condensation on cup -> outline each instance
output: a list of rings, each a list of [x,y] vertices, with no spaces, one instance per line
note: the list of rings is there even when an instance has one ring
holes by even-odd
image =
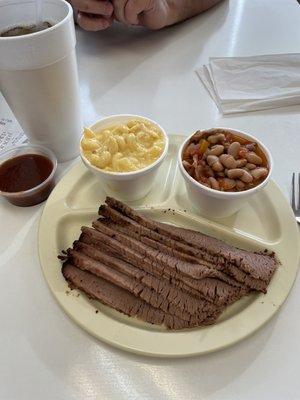
[[[81,111],[76,56],[75,51],[76,40],[74,27],[72,7],[65,0],[44,0],[43,5],[43,20],[53,25],[49,28],[29,35],[10,37],[0,37],[0,90],[28,138],[30,142],[41,144],[53,150],[60,162],[69,160],[77,156],[79,151],[79,140],[82,129]],[[36,5],[35,0],[30,1],[18,0],[2,0],[0,4],[0,32],[15,26],[22,26],[34,24],[35,20]]]

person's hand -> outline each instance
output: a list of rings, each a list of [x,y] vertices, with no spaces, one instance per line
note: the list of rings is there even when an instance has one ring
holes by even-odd
[[[206,10],[223,0],[128,0],[68,0],[72,5],[74,9],[77,22],[83,29],[91,31],[103,30],[111,26],[115,19],[127,25],[141,25],[154,30],[162,28],[171,25],[189,18]]]
[[[112,25],[113,21],[113,12],[114,10],[111,1],[107,0],[69,0],[74,9],[75,17],[78,24],[84,29],[88,31],[96,31],[103,30],[107,28]]]
[[[170,1],[166,0],[112,0],[115,18],[119,21],[127,25],[141,25],[153,29],[159,29],[173,23],[174,15],[174,11],[170,5]]]
[[[128,25],[141,25],[153,29],[159,29],[174,24],[192,17],[208,9],[223,0],[111,0],[114,7],[114,14],[116,19]]]

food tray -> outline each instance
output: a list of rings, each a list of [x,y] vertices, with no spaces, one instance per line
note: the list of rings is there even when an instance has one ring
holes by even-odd
[[[248,336],[258,329],[273,316],[286,299],[296,277],[299,257],[299,246],[298,231],[293,214],[284,196],[274,182],[270,182],[265,189],[253,197],[241,211],[231,217],[216,221],[206,219],[197,214],[192,208],[186,195],[185,186],[177,167],[177,154],[184,137],[172,135],[170,139],[169,153],[156,179],[153,189],[144,199],[128,204],[141,212],[146,216],[159,221],[197,230],[223,240],[233,245],[250,250],[262,250],[266,248],[277,253],[281,263],[273,278],[266,294],[253,294],[240,300],[226,309],[215,325],[173,332],[156,325],[152,325],[124,315],[94,300],[90,300],[83,294],[75,289],[71,291],[61,273],[61,264],[57,257],[61,250],[69,247],[79,236],[81,225],[90,225],[96,217],[99,205],[104,202],[106,196],[99,183],[80,161],[63,177],[47,201],[41,218],[39,230],[39,251],[41,264],[45,278],[54,296],[63,309],[78,325],[97,338],[119,348],[141,354],[154,356],[181,357],[202,354],[218,350],[233,344]]]

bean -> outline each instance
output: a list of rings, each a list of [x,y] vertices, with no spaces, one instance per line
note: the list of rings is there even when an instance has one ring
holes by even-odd
[[[262,164],[262,159],[257,154],[253,152],[250,152],[246,154],[246,159],[247,157],[248,162],[253,164],[258,165]]]
[[[209,180],[210,184],[212,189],[219,190],[220,190],[219,182],[213,177],[210,177]]]
[[[241,144],[238,142],[235,142],[231,143],[227,151],[227,153],[235,158],[237,158],[238,153],[241,147]]]
[[[251,174],[245,170],[240,168],[234,168],[236,169],[232,169],[228,170],[227,175],[230,179],[235,179],[239,178],[242,181],[246,183],[252,182],[253,178]]]
[[[246,183],[249,183],[253,181],[253,179],[252,175],[248,172],[244,170],[244,174],[242,175],[240,179],[242,179],[240,180]]]
[[[226,168],[231,169],[236,167],[236,160],[231,155],[227,154],[222,154],[219,158],[220,161]]]
[[[208,141],[213,144],[216,144],[217,143],[225,140],[225,135],[221,133],[217,134],[213,134],[208,137],[207,140]]]
[[[241,168],[246,166],[247,168],[247,160],[245,159],[240,159],[236,160],[236,168]]]
[[[215,163],[218,162],[219,162],[219,158],[217,156],[213,155],[208,155],[206,160],[207,160],[208,165],[211,166]]]
[[[218,161],[214,163],[211,168],[215,171],[218,172],[222,172],[224,169],[223,165]]]
[[[262,168],[257,168],[251,171],[251,174],[254,179],[260,179],[265,178],[268,174],[269,172],[267,168],[260,167]]]
[[[243,190],[245,187],[245,183],[240,180],[236,180],[236,186],[239,190]]]
[[[207,150],[207,155],[211,155],[220,156],[224,151],[224,146],[222,145],[215,145],[210,148],[212,149]]]
[[[207,158],[207,162],[208,164],[212,169],[213,170],[217,172],[221,172],[223,170],[223,166],[222,165],[219,161],[219,158],[217,156],[213,155],[208,155]]]
[[[235,169],[230,169],[227,171],[227,175],[230,179],[234,179],[241,178],[244,174],[245,171],[243,169],[239,168],[233,168]]]
[[[218,172],[216,173],[217,177],[225,177],[225,176],[224,172]]]
[[[247,163],[245,166],[248,170],[252,170],[256,168],[256,165],[252,163]]]
[[[221,180],[220,185],[221,188],[226,191],[226,190],[230,190],[234,188],[236,185],[236,181],[228,178],[225,178]]]

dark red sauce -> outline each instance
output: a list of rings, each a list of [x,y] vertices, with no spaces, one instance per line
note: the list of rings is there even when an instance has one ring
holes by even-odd
[[[23,192],[36,187],[46,180],[50,175],[54,167],[53,163],[47,157],[36,154],[24,154],[5,161],[0,166],[0,191],[7,192],[6,198],[13,204],[21,206],[28,206],[40,203],[48,197],[54,185],[54,179],[50,180],[46,185],[29,194]],[[17,196],[7,194],[19,193]]]

